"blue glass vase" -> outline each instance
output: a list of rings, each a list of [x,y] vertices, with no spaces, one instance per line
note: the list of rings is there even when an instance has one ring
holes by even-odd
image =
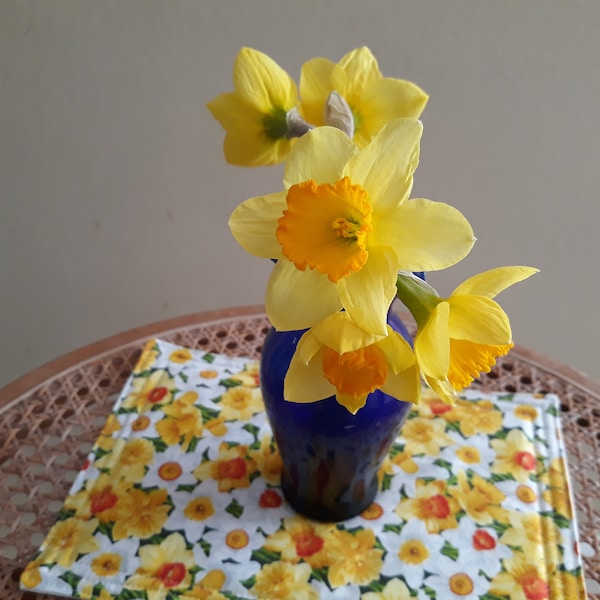
[[[292,403],[285,400],[283,394],[284,378],[298,342],[304,331],[278,332],[271,328],[264,342],[260,366],[261,386],[267,413],[283,463],[281,483],[285,497],[296,511],[310,518],[327,522],[343,521],[361,513],[371,504],[378,490],[378,472],[412,405],[394,398],[378,390],[369,395],[365,406],[354,415],[338,403],[334,396],[309,404]],[[396,315],[391,313],[387,322],[410,342],[410,337],[404,325]]]

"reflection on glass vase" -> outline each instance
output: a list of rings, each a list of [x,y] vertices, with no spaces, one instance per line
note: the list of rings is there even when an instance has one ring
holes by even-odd
[[[285,400],[283,394],[284,379],[290,362],[303,331],[276,332],[273,328],[266,336],[261,357],[261,386],[267,414],[283,461],[282,488],[287,499],[296,511],[313,519],[332,522],[346,520],[364,511],[372,502],[378,490],[378,471],[410,410],[411,404],[396,399],[378,390],[369,395],[365,406],[353,415],[333,397],[309,404],[292,403]],[[410,337],[403,323],[390,312],[389,324],[410,341]]]

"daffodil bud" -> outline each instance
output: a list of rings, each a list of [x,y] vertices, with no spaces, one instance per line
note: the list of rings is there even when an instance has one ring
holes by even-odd
[[[287,138],[300,137],[315,127],[305,121],[300,115],[297,108],[293,108],[286,113],[286,122],[288,131],[287,134]]]
[[[354,131],[355,127],[353,114],[347,102],[339,93],[334,90],[329,95],[325,107],[325,117],[324,115],[325,124],[339,129],[348,135],[352,139],[354,135]]]

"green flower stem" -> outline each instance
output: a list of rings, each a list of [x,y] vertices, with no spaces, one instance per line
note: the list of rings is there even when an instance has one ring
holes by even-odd
[[[397,296],[409,310],[414,318],[419,329],[425,325],[431,313],[441,300],[433,288],[420,279],[415,276],[407,274],[399,273],[397,279],[396,287],[397,289]]]

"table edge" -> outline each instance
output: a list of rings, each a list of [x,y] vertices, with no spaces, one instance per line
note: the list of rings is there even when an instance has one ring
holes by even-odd
[[[145,325],[132,328],[123,332],[101,339],[64,354],[36,368],[16,379],[0,389],[0,411],[17,401],[20,397],[63,372],[105,353],[130,344],[138,340],[142,341],[157,335],[195,324],[201,325],[229,320],[235,317],[248,317],[265,315],[264,305],[249,305],[244,306],[197,312],[158,321]],[[583,373],[558,361],[540,354],[517,343],[511,351],[512,355],[538,368],[559,376],[563,379],[600,399],[600,383]],[[401,317],[411,321],[411,315],[399,312]]]
[[[208,324],[230,319],[235,317],[256,316],[264,314],[264,306],[260,305],[245,306],[204,311],[173,317],[130,329],[101,339],[68,352],[33,369],[9,383],[0,389],[0,412],[25,394],[30,392],[45,382],[64,372],[101,355],[132,343],[138,340],[143,341],[159,334],[178,329],[194,324]]]

